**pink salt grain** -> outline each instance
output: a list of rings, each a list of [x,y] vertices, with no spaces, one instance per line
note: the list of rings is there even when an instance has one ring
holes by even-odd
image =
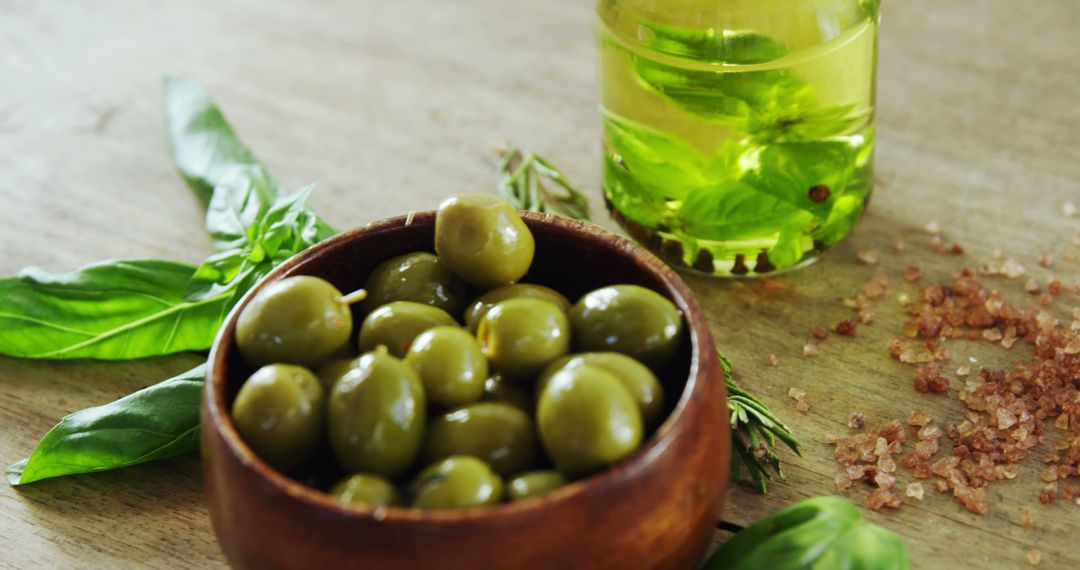
[[[907,484],[905,491],[905,495],[919,501],[923,500],[925,492],[923,485],[919,482],[915,482]]]
[[[779,366],[780,361],[778,356],[774,354],[768,354],[767,361],[769,366],[775,367]]]
[[[877,250],[872,249],[868,250],[861,250],[857,252],[857,258],[860,263],[868,265],[876,265],[880,262],[881,252]]]
[[[917,426],[921,427],[927,425],[931,420],[931,415],[927,410],[917,409],[910,414],[907,420],[908,425]]]
[[[815,357],[818,353],[818,349],[816,345],[810,343],[806,343],[803,348],[803,356],[807,358]]]

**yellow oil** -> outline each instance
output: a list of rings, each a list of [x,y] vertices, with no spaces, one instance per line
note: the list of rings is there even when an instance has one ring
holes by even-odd
[[[628,231],[674,264],[717,275],[754,275],[799,266],[844,237],[861,215],[871,191],[878,14],[877,2],[868,0],[601,0],[598,5],[600,49],[601,103],[605,126],[605,196],[610,210]]]

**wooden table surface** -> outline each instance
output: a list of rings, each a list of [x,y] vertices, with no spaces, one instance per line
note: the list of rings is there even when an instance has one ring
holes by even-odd
[[[427,209],[454,191],[494,191],[494,147],[507,140],[545,154],[587,189],[601,223],[614,227],[598,206],[600,162],[591,3],[578,0],[503,2],[491,0],[361,2],[209,1],[157,3],[0,0],[0,275],[10,275],[31,264],[61,271],[106,258],[170,258],[198,263],[210,252],[199,206],[174,172],[166,150],[161,106],[161,76],[175,72],[198,80],[214,95],[243,137],[288,188],[318,182],[311,204],[336,227],[351,227],[414,209]],[[900,334],[901,315],[894,296],[915,289],[898,278],[909,263],[923,267],[923,284],[945,279],[963,264],[977,264],[998,247],[1042,279],[1052,271],[1068,283],[1080,280],[1080,262],[1061,260],[1049,271],[1036,265],[1041,252],[1067,253],[1080,221],[1063,214],[1064,201],[1080,202],[1080,34],[1080,3],[1070,0],[1021,3],[1006,0],[884,1],[879,93],[878,181],[871,210],[851,237],[815,265],[779,280],[786,292],[769,294],[754,283],[687,278],[710,316],[718,343],[734,362],[744,383],[787,419],[806,445],[802,459],[785,452],[788,481],[773,483],[767,496],[734,485],[723,517],[741,525],[798,499],[834,492],[836,468],[824,433],[844,433],[847,414],[859,409],[875,424],[926,406],[941,422],[962,420],[962,404],[952,398],[924,396],[913,391],[910,371],[889,358],[884,343]],[[223,566],[204,504],[197,456],[108,473],[42,482],[19,489],[0,484],[0,565],[21,568]],[[924,501],[869,517],[904,537],[916,568],[1025,568],[1028,548],[1040,549],[1043,567],[1062,568],[1079,565],[1080,506],[1064,501],[1045,507],[1037,503],[1039,461],[1025,464],[1018,479],[990,486],[991,512],[978,517],[948,497],[929,491]],[[39,438],[67,412],[106,402],[190,367],[198,357],[180,356],[125,364],[0,360],[0,461],[6,465],[27,456]],[[891,276],[888,301],[880,304],[877,321],[851,340],[828,339],[815,360],[800,357],[810,328],[849,318],[839,298],[853,294],[878,271]],[[934,255],[921,228],[931,218],[968,250],[963,258]],[[1002,365],[1030,350],[1018,345],[1010,354],[973,343],[953,346],[955,360],[977,355],[981,363]],[[794,411],[786,395],[790,386],[805,389],[814,406],[805,416]],[[1018,281],[991,281],[1024,307],[1036,306]],[[858,264],[855,253],[871,247],[887,252],[878,268]],[[1066,294],[1051,309],[1063,315],[1080,297]],[[1033,530],[1017,524],[1024,509],[1035,516]],[[888,253],[897,238],[909,243],[904,254]],[[766,366],[768,353],[779,355],[780,367]],[[846,493],[862,506],[864,489]]]

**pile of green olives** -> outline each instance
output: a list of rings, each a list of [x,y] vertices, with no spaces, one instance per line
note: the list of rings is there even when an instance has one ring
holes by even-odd
[[[497,197],[466,193],[443,201],[436,215],[434,253],[416,252],[391,258],[374,269],[362,290],[345,295],[326,280],[308,276],[285,278],[265,286],[238,316],[235,339],[238,351],[255,372],[242,384],[230,410],[238,433],[261,459],[281,471],[296,474],[330,456],[337,482],[324,488],[343,503],[373,508],[397,506],[431,509],[470,508],[536,497],[623,460],[640,447],[648,432],[660,423],[666,410],[664,390],[655,373],[675,356],[684,333],[683,317],[672,303],[655,292],[636,285],[616,285],[593,290],[573,303],[559,292],[545,286],[520,282],[532,265],[535,243],[517,211]],[[364,317],[356,328],[353,310]]]

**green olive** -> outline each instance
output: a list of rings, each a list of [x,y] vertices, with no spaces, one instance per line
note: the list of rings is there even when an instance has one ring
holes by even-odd
[[[484,382],[488,374],[488,362],[475,338],[463,329],[455,326],[440,326],[426,330],[414,339],[405,357],[406,362],[415,369],[423,383],[428,401],[446,407],[458,406],[479,400],[483,394]]]
[[[518,475],[509,480],[506,485],[506,496],[511,501],[517,501],[546,494],[555,489],[568,484],[565,476],[557,471],[535,471]]]
[[[381,351],[361,355],[357,368],[344,375],[336,384],[330,396],[328,410],[328,429],[330,443],[339,464],[346,471],[370,473],[390,477],[400,474],[412,464],[420,450],[426,418],[426,401],[421,382],[412,368],[401,361]]]
[[[330,494],[334,496],[342,503],[360,506],[382,507],[389,506],[399,506],[404,504],[404,499],[393,483],[380,476],[365,474],[354,474],[341,480],[331,488]]]
[[[547,287],[539,285],[518,283],[494,289],[482,295],[471,304],[464,314],[464,321],[467,327],[475,334],[480,320],[496,303],[513,298],[534,298],[549,301],[558,305],[564,313],[569,311],[571,304],[561,293]]]
[[[414,252],[389,259],[376,267],[367,280],[365,288],[368,294],[362,305],[362,310],[366,314],[380,306],[395,301],[409,301],[437,307],[453,315],[459,314],[466,302],[466,286],[436,255],[426,252]]]
[[[477,336],[493,367],[504,375],[517,378],[528,377],[537,373],[553,360],[567,353],[570,345],[570,329],[566,314],[554,303],[537,299],[525,298],[515,298],[499,302],[488,311],[480,321],[477,331]]]
[[[324,365],[317,370],[316,375],[325,389],[329,392],[341,377],[358,366],[359,360],[358,356],[353,358],[345,358],[333,360]]]
[[[342,293],[326,280],[309,276],[297,276],[282,279],[269,284],[254,297],[241,312],[236,324],[236,340],[239,351],[250,364],[257,366],[275,363],[297,364],[307,366],[316,365],[347,343],[352,332],[352,316],[348,305],[342,302]]]
[[[456,455],[471,455],[485,461],[497,474],[506,475],[528,469],[535,460],[537,448],[535,431],[529,415],[520,409],[507,404],[492,402],[480,402],[456,409],[434,419],[429,426],[423,455],[430,461]]]
[[[404,357],[409,347],[420,333],[437,326],[457,326],[456,322],[446,311],[427,305],[405,301],[397,301],[379,307],[366,317],[361,326],[358,343],[361,352],[368,352],[380,345],[386,346],[391,354],[398,357]]]
[[[274,364],[261,367],[242,385],[232,405],[232,417],[238,433],[260,458],[276,468],[285,471],[295,468],[306,460],[322,436],[326,397],[324,389],[317,378],[307,369],[295,365]]]
[[[507,381],[497,374],[485,379],[483,400],[502,403],[513,406],[532,415],[534,408],[533,397],[523,387]]]
[[[655,426],[661,418],[664,406],[664,395],[663,388],[656,376],[649,368],[631,357],[615,352],[594,352],[570,355],[552,362],[543,372],[537,382],[536,393],[541,393],[545,385],[555,373],[561,370],[588,365],[606,370],[618,378],[628,390],[639,406],[646,427]]]
[[[440,204],[436,217],[435,232],[435,250],[453,272],[472,285],[488,288],[509,284],[523,277],[531,266],[535,246],[533,236],[515,209],[502,199],[488,194],[468,193],[451,197]]]
[[[619,379],[606,370],[587,364],[575,368],[560,370],[551,377],[539,399],[537,417],[540,436],[545,449],[559,470],[568,475],[575,476],[591,472],[615,463],[629,455],[640,446],[643,435],[642,417],[636,402]]]
[[[677,308],[667,299],[655,292],[636,285],[616,285],[595,290],[582,297],[572,308],[570,314],[575,344],[580,351],[614,351],[632,356],[652,368],[658,369],[668,362],[679,348],[683,333],[683,321]]]
[[[413,483],[414,506],[421,509],[445,509],[474,507],[497,504],[501,499],[503,487],[502,479],[481,460],[471,456],[454,456],[442,460],[426,468]]]

